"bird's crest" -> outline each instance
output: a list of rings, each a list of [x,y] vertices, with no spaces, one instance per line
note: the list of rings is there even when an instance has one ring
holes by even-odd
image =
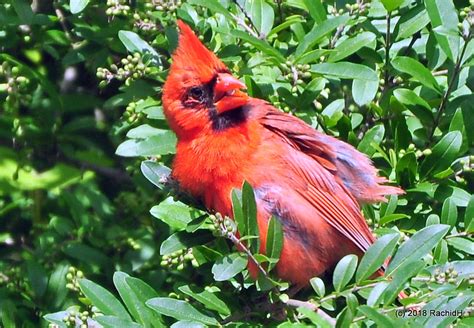
[[[180,70],[196,72],[203,79],[212,79],[216,71],[226,69],[226,66],[219,60],[217,56],[206,48],[189,26],[182,21],[178,20],[178,26],[180,31],[179,36],[179,41],[178,46],[172,57],[173,61],[171,68],[173,70],[179,69]]]

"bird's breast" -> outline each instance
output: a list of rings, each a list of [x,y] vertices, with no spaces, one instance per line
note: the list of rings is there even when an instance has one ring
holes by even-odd
[[[195,197],[202,199],[207,208],[224,213],[231,211],[230,195],[233,188],[240,188],[244,180],[248,179],[255,170],[255,155],[259,147],[258,134],[245,126],[239,126],[225,131],[206,134],[192,140],[178,141],[177,151],[173,165],[173,176],[180,184],[181,188],[190,193]]]

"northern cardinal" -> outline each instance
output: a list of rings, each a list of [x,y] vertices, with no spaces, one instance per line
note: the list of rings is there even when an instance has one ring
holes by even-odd
[[[233,188],[241,188],[244,181],[248,181],[254,189],[257,205],[257,217],[260,234],[261,245],[265,245],[268,220],[273,215],[282,223],[284,237],[282,253],[276,268],[276,275],[299,286],[306,286],[310,279],[332,269],[343,256],[353,253],[361,257],[375,239],[361,213],[360,203],[383,201],[386,194],[399,194],[404,191],[396,187],[382,185],[387,179],[378,176],[370,160],[352,146],[333,137],[320,133],[301,120],[278,110],[266,101],[250,97],[243,91],[245,84],[235,77],[220,59],[204,46],[186,23],[178,21],[180,31],[179,44],[172,57],[173,61],[163,91],[163,107],[168,122],[178,139],[176,155],[173,162],[172,175],[182,189],[203,202],[208,210],[232,217],[231,192]]]

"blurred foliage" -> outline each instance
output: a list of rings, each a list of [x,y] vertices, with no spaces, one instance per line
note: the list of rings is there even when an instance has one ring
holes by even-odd
[[[231,326],[328,327],[336,321],[339,327],[379,326],[474,327],[472,316],[474,273],[474,219],[474,142],[474,83],[473,4],[463,0],[332,1],[306,0],[271,1],[259,0],[156,0],[142,1],[108,0],[33,1],[15,0],[0,3],[0,223],[0,318],[2,327],[174,327]],[[364,214],[379,240],[361,260],[349,255],[341,260],[332,277],[313,278],[309,289],[292,296],[287,283],[277,280],[266,268],[274,267],[281,249],[281,229],[276,219],[271,221],[266,255],[257,254],[254,200],[250,185],[233,194],[236,222],[203,211],[166,182],[176,140],[164,119],[161,106],[161,88],[177,41],[176,18],[191,24],[202,40],[247,84],[249,93],[299,117],[317,129],[351,143],[371,157],[382,174],[406,190],[406,194],[380,205],[364,206]],[[248,261],[264,263],[259,281],[251,281],[246,266]],[[371,275],[389,255],[393,257],[385,278],[371,279]],[[232,242],[248,245],[246,252],[238,253]],[[402,289],[409,297],[400,301],[395,298]]]

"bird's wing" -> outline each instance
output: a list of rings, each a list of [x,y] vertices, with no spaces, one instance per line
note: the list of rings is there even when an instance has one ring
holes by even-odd
[[[321,214],[325,221],[350,240],[364,253],[373,242],[374,238],[367,225],[362,215],[357,201],[338,175],[338,158],[333,146],[317,136],[315,130],[297,118],[272,109],[267,112],[260,120],[261,124],[274,135],[278,136],[287,146],[288,151],[283,155],[288,169],[291,170],[294,183],[302,197],[307,201]]]
[[[272,107],[267,105],[264,114],[261,118],[262,124],[270,130],[283,138],[286,142],[290,144],[296,149],[312,157],[327,169],[335,173],[342,181],[345,186],[356,199],[360,203],[365,203],[386,201],[385,195],[396,194],[404,194],[403,190],[397,187],[384,185],[387,180],[379,176],[377,170],[372,164],[371,160],[365,155],[357,150],[352,146],[333,137],[326,135],[315,130],[299,119],[279,111]]]

